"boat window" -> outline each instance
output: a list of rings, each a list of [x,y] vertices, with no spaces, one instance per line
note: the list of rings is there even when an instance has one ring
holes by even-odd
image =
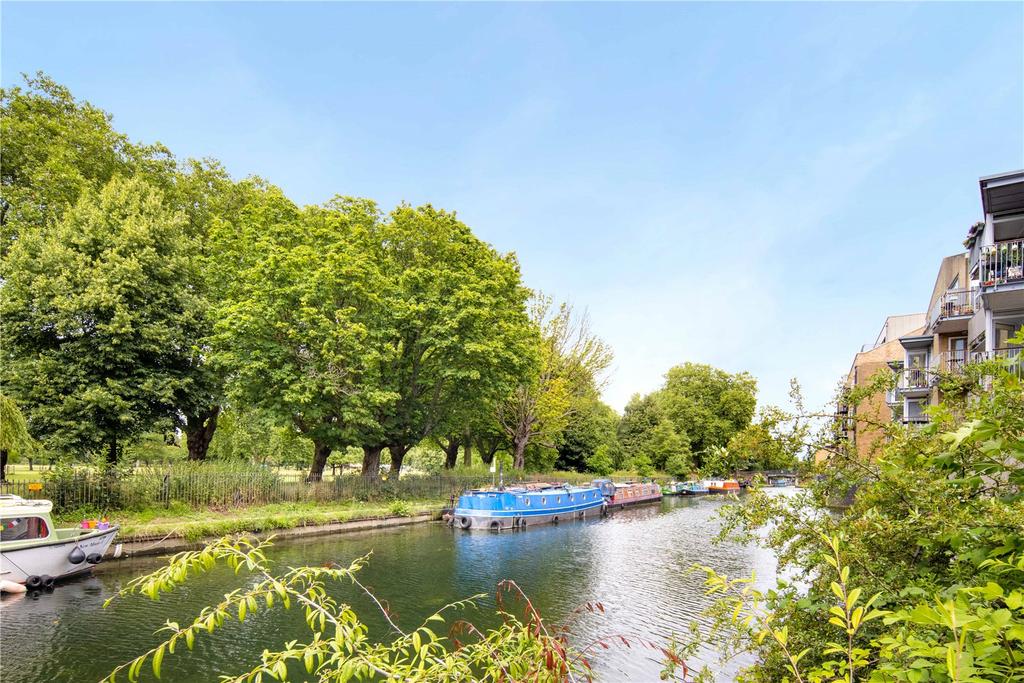
[[[26,517],[22,518],[8,518],[2,520],[2,529],[0,529],[0,540],[4,542],[37,539],[49,536],[49,530],[44,519],[40,517]]]
[[[541,504],[544,505],[546,504],[546,497],[542,497],[541,500]]]
[[[524,507],[525,506],[529,506],[530,504],[530,499],[527,497],[526,496],[523,500]]]
[[[560,495],[557,499],[558,504],[559,503],[562,503],[562,498]]]

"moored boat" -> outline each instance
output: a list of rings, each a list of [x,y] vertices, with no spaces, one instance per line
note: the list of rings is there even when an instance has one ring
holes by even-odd
[[[709,493],[739,493],[740,489],[739,482],[733,479],[714,479],[710,480],[705,480],[703,483]]]
[[[652,482],[637,482],[617,483],[604,479],[593,481],[595,486],[599,487],[609,508],[619,508],[634,505],[657,502],[662,499],[662,492],[659,485]]]
[[[52,504],[49,500],[26,500],[16,495],[0,495],[0,580],[24,584],[30,589],[51,586],[54,581],[87,571],[100,562],[119,529],[116,525],[105,528],[56,528],[51,518]]]
[[[498,531],[542,524],[555,523],[599,515],[607,508],[601,491],[595,486],[544,485],[539,487],[535,485],[494,490],[472,490],[461,495],[452,513],[452,526],[469,530],[487,530]]]
[[[677,484],[677,494],[687,496],[704,495],[709,493],[708,489],[701,481],[686,481]]]

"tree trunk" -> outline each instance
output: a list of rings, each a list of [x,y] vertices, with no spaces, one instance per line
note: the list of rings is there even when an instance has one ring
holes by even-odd
[[[411,446],[403,445],[393,445],[389,447],[391,463],[389,478],[392,477],[397,480],[399,478],[405,456],[411,448]]]
[[[517,436],[513,442],[513,467],[520,470],[525,468],[525,450],[528,444],[529,438],[525,436]]]
[[[450,436],[447,443],[443,448],[446,457],[444,465],[445,469],[453,469],[457,462],[458,451],[460,446],[460,437]]]
[[[365,479],[375,481],[379,479],[380,473],[380,455],[384,447],[377,444],[377,446],[363,446],[364,455],[362,467],[362,475]]]
[[[0,452],[0,482],[6,482],[6,469],[8,461],[9,454],[7,449],[2,449]]]
[[[206,459],[207,451],[216,429],[218,416],[221,409],[219,404],[209,409],[194,415],[186,415],[185,430],[189,461],[202,461]]]
[[[492,438],[488,439],[482,438],[478,440],[477,446],[480,452],[480,457],[483,463],[487,465],[491,464],[496,454],[500,447],[501,443],[498,438]]]
[[[318,482],[322,481],[324,467],[332,451],[332,447],[322,442],[314,440],[314,456],[309,473],[306,479],[307,483]]]
[[[111,465],[116,465],[118,458],[118,442],[116,436],[112,436],[108,445],[107,462]]]
[[[467,432],[464,437],[464,442],[463,446],[464,450],[464,456],[463,463],[465,467],[472,467],[472,440],[471,435]]]

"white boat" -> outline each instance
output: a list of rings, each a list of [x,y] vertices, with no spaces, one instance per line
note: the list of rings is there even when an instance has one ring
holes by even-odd
[[[86,572],[101,561],[119,529],[116,525],[104,529],[56,528],[52,521],[52,503],[47,500],[28,500],[12,495],[0,495],[0,581],[23,584],[30,589],[52,586],[53,582],[76,574]]]

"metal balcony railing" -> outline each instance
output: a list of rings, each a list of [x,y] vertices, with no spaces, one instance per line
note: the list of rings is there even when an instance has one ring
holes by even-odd
[[[902,419],[902,424],[907,425],[920,426],[928,424],[930,420],[929,416],[925,415],[919,415],[915,416],[904,416]]]
[[[997,348],[991,352],[973,352],[970,357],[971,362],[980,362],[990,360],[1001,359],[1004,363],[1011,373],[1024,377],[1024,348],[1018,347]]]
[[[929,327],[940,321],[951,318],[972,315],[975,310],[975,290],[968,288],[948,290],[938,297],[929,314],[928,319]]]
[[[981,248],[979,260],[979,273],[981,287],[987,287],[1012,282],[1024,281],[1024,238],[999,242]]]
[[[962,372],[969,359],[967,352],[963,350],[953,351],[942,352],[932,357],[932,361],[931,368],[933,372],[958,374]]]
[[[929,370],[926,368],[905,368],[900,373],[898,388],[903,390],[925,388],[929,387]]]

